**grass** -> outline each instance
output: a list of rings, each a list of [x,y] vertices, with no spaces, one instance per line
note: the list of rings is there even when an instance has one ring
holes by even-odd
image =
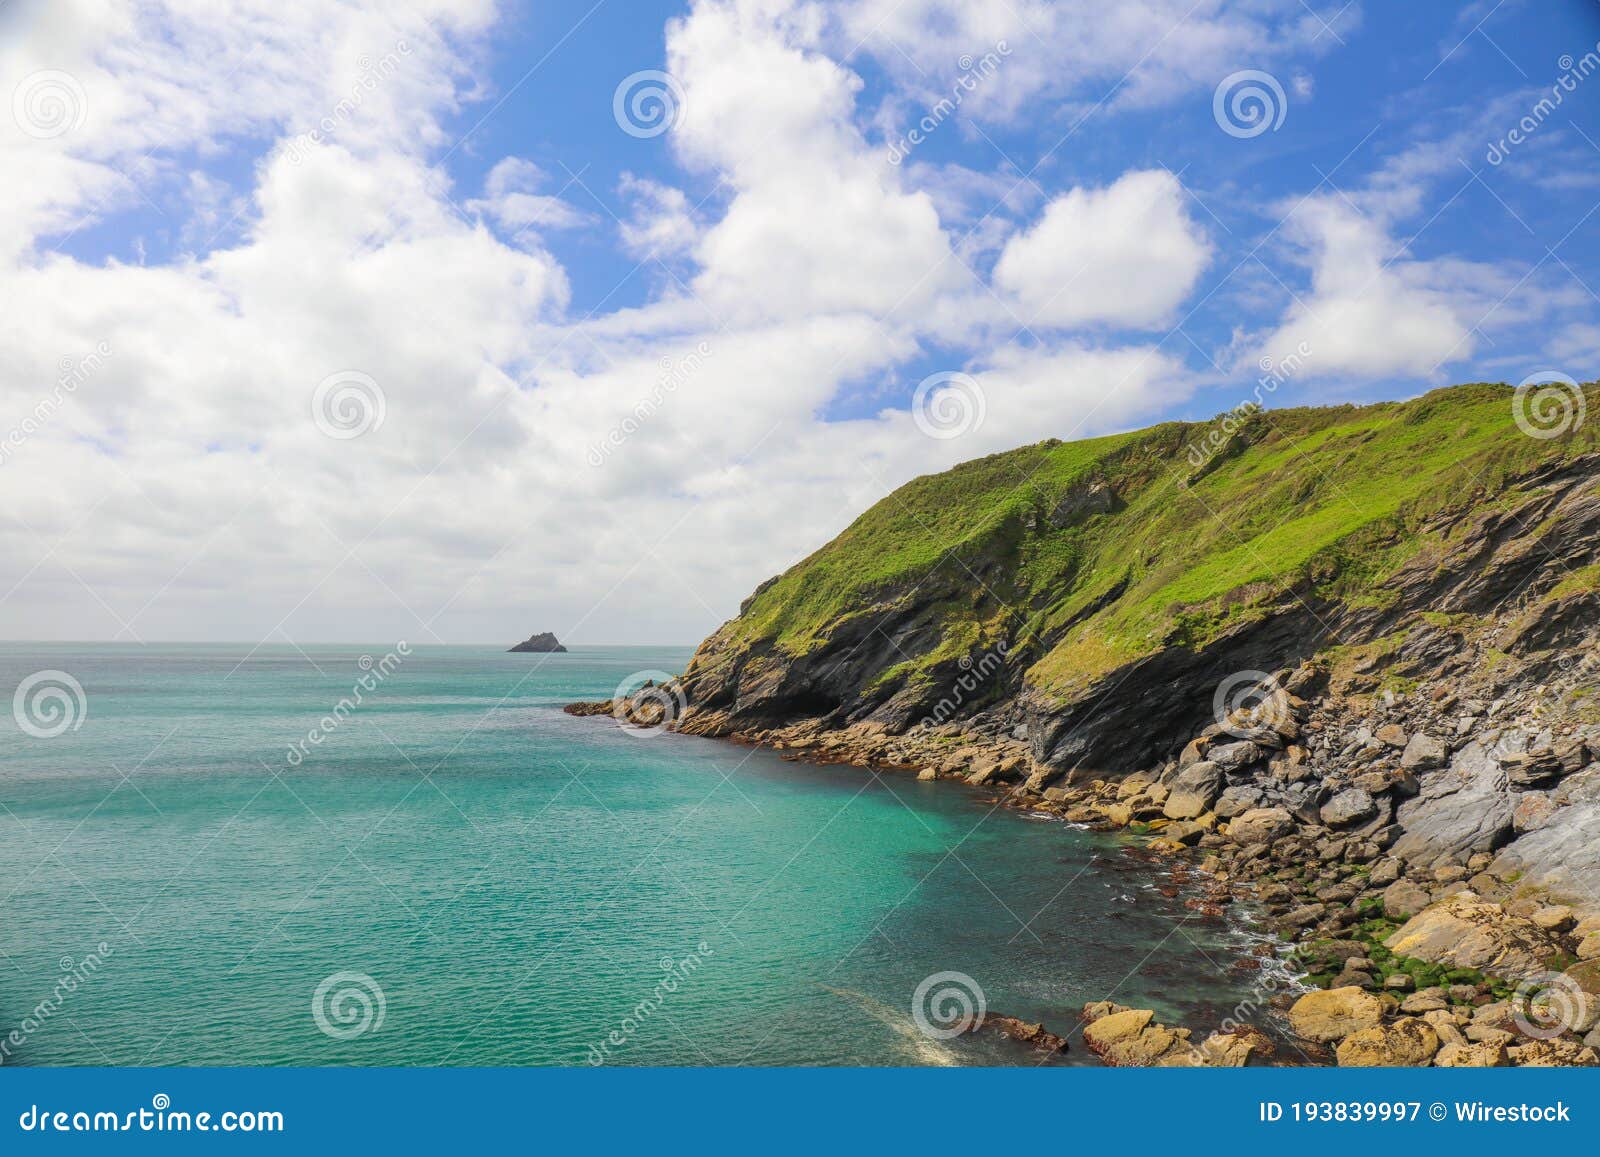
[[[1188,450],[1209,435],[1210,424],[1173,424],[1075,443],[1045,441],[914,480],[868,510],[838,537],[771,583],[727,629],[734,644],[798,656],[823,646],[854,617],[929,605],[942,629],[939,643],[876,676],[880,690],[909,684],[936,665],[1003,640],[1029,665],[1026,680],[1038,692],[1070,699],[1111,671],[1167,647],[1196,648],[1298,596],[1380,607],[1394,596],[1384,583],[1401,565],[1440,555],[1449,544],[1423,528],[1433,515],[1472,508],[1501,508],[1517,498],[1516,479],[1540,463],[1594,451],[1600,443],[1600,422],[1545,441],[1524,436],[1512,421],[1510,388],[1495,383],[1437,390],[1411,402],[1270,411],[1243,424],[1222,453],[1198,467]],[[1097,513],[1077,506],[1096,484],[1115,492],[1117,508]],[[1600,568],[1589,568],[1562,584],[1570,594],[1600,586]],[[1600,412],[1600,392],[1589,386],[1590,410]]]

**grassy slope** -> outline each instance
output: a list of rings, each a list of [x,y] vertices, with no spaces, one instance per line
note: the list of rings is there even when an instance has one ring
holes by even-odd
[[[837,624],[877,602],[894,599],[937,565],[989,575],[992,596],[947,607],[945,638],[935,653],[913,657],[893,674],[909,678],[936,660],[961,655],[1006,634],[1033,644],[1029,681],[1036,689],[1068,696],[1111,669],[1165,645],[1197,646],[1304,585],[1345,601],[1384,600],[1383,580],[1396,566],[1431,546],[1417,528],[1430,513],[1465,506],[1488,507],[1504,499],[1507,480],[1546,459],[1593,451],[1600,443],[1600,392],[1589,386],[1590,422],[1551,441],[1527,437],[1512,422],[1510,389],[1502,385],[1473,385],[1440,390],[1406,403],[1278,410],[1249,419],[1220,456],[1198,471],[1185,452],[1215,425],[1168,423],[1139,432],[1073,443],[1046,442],[964,464],[943,474],[916,479],[867,511],[840,536],[772,583],[729,628],[738,641],[774,640],[780,650],[801,655],[825,641]],[[1126,506],[1058,529],[1048,518],[1059,502],[1096,481],[1108,482]]]

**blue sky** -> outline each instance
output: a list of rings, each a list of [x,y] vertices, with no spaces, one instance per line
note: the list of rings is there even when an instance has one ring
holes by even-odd
[[[1557,372],[1588,380],[1600,348],[1596,212],[1600,202],[1600,7],[1585,0],[1407,4],[1142,0],[1108,12],[1080,0],[576,2],[241,3],[225,26],[163,2],[22,2],[0,23],[0,77],[13,102],[0,144],[0,203],[14,223],[4,253],[3,394],[10,437],[0,476],[63,479],[5,535],[0,635],[24,637],[496,639],[548,628],[595,640],[690,641],[726,616],[753,583],[806,553],[907,477],[1038,438],[1092,436],[1173,417],[1206,418],[1249,398],[1265,366],[1288,367],[1270,405],[1394,399],[1455,382]],[[671,128],[622,124],[615,102],[628,77],[664,73]],[[1252,121],[1225,99],[1244,86],[1265,94],[1269,124]],[[676,590],[665,609],[629,597],[641,574]],[[961,429],[927,412],[943,399]]]

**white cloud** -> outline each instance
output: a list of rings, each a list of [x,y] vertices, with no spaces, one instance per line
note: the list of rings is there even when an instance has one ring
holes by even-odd
[[[548,177],[536,164],[523,158],[507,157],[497,163],[486,177],[484,198],[467,202],[466,209],[488,213],[505,228],[516,232],[519,238],[531,230],[548,229],[570,229],[595,223],[595,216],[576,207],[560,197],[536,191],[547,183]]]
[[[1182,187],[1174,175],[1161,169],[1127,173],[1110,186],[1099,189],[1076,188],[1050,202],[1037,224],[1008,241],[994,270],[995,284],[1016,298],[1026,323],[1067,328],[1098,323],[1146,327],[1160,325],[1188,295],[1210,259],[1211,247],[1189,214]]]

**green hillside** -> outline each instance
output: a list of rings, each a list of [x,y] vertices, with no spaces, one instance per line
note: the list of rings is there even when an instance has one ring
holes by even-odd
[[[1294,593],[1311,592],[1349,604],[1384,603],[1386,577],[1401,563],[1442,545],[1418,529],[1431,514],[1509,502],[1509,483],[1542,463],[1594,451],[1600,444],[1600,390],[1585,387],[1590,420],[1551,439],[1532,438],[1513,421],[1511,388],[1501,384],[1476,384],[1442,389],[1405,403],[1272,410],[1203,423],[1170,423],[1127,434],[1071,443],[1052,440],[967,463],[942,474],[916,479],[868,510],[839,537],[763,588],[720,634],[729,648],[800,657],[822,648],[854,618],[912,599],[925,584],[946,592],[938,642],[877,676],[884,688],[911,686],[937,665],[1005,638],[1027,661],[1031,688],[1067,699],[1128,661],[1168,646],[1197,647]]]

